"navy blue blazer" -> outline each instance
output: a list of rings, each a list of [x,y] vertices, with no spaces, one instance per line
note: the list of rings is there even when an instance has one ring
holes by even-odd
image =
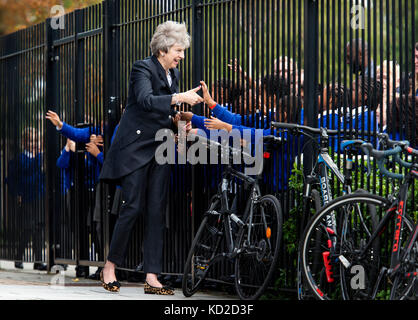
[[[42,199],[45,189],[44,190],[45,175],[43,168],[43,154],[39,153],[34,156],[23,150],[16,158],[9,161],[8,166],[8,175],[4,180],[8,184],[9,192],[12,196],[21,197],[22,203],[28,203],[33,201]]]
[[[169,85],[165,71],[155,56],[152,56],[145,59],[134,62],[130,76],[128,98],[127,105],[114,139],[106,155],[100,175],[100,179],[106,181],[117,180],[129,174],[150,162],[154,157],[156,148],[163,142],[155,140],[155,136],[158,130],[165,128],[175,130],[172,119],[172,117],[175,113],[171,104],[172,94],[178,92],[179,80],[179,71],[175,68],[170,70],[172,81],[171,87]]]

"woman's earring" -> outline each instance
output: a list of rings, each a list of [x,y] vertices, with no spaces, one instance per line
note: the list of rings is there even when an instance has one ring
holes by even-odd
[[[163,52],[162,56],[164,57],[165,55]]]

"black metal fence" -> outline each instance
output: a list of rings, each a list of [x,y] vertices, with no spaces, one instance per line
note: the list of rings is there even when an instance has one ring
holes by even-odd
[[[56,162],[67,142],[45,118],[46,110],[55,110],[66,123],[79,127],[88,126],[93,134],[104,136],[104,155],[127,98],[129,74],[133,61],[150,56],[149,42],[157,25],[167,20],[185,21],[193,40],[181,65],[181,91],[198,85],[203,78],[210,87],[221,79],[241,90],[232,104],[232,111],[243,115],[244,124],[263,128],[265,122],[249,123],[258,111],[269,119],[271,110],[275,111],[277,120],[285,120],[290,111],[278,103],[262,89],[263,79],[278,75],[284,82],[281,95],[302,97],[303,122],[317,127],[318,116],[359,118],[358,122],[350,122],[350,128],[357,129],[360,137],[373,140],[365,128],[389,132],[397,137],[410,140],[417,146],[417,134],[415,96],[417,82],[415,41],[417,0],[366,0],[362,1],[292,0],[167,0],[163,1],[107,0],[100,4],[69,13],[64,16],[65,29],[54,29],[51,20],[0,38],[1,223],[0,259],[47,262],[49,266],[60,263],[102,266],[108,251],[111,234],[116,217],[110,213],[116,188],[97,183],[97,164],[79,144],[65,167],[58,167]],[[164,261],[164,273],[181,274],[191,240],[207,203],[214,192],[221,172],[217,166],[179,164],[172,167],[170,201],[167,210]],[[281,286],[291,288],[294,284],[298,216],[292,216],[292,209],[297,206],[298,192],[277,182],[285,180],[294,165],[287,161],[270,173],[265,186],[266,191],[276,193],[283,203],[285,219],[285,236],[280,264]],[[142,219],[140,217],[133,233],[124,268],[131,270],[142,261]],[[355,180],[358,185],[381,194],[387,194],[389,183],[375,172],[371,180],[359,175]],[[213,278],[219,278],[233,272],[226,262],[214,271]],[[306,148],[303,159],[305,168],[312,165],[312,149]],[[193,108],[194,113],[208,115],[208,110],[202,105]],[[368,62],[361,67],[354,62],[360,57]],[[413,211],[417,211],[417,202],[412,198]],[[353,50],[348,53],[346,46],[349,41]],[[302,164],[298,156],[297,168]],[[214,86],[216,95],[220,86]]]
[[[1,78],[1,174],[2,180],[1,191],[1,256],[5,259],[11,259],[42,262],[47,259],[44,245],[46,241],[47,206],[44,200],[47,188],[45,182],[45,160],[43,156],[45,129],[43,120],[45,101],[45,25],[44,23],[1,38]]]

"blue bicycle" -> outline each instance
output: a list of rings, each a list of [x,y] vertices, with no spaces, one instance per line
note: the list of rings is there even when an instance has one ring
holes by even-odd
[[[400,159],[399,154],[403,151],[417,157],[418,151],[409,147],[407,142],[395,142],[387,139],[387,144],[391,149],[381,151],[374,149],[370,143],[363,143],[360,149],[374,158],[381,173],[390,178],[404,180],[398,192],[389,195],[385,198],[372,194],[352,194],[342,196],[332,201],[318,212],[308,225],[300,244],[300,251],[303,274],[308,283],[310,290],[317,298],[325,300],[338,298],[337,290],[343,299],[356,300],[391,299],[398,300],[416,298],[416,289],[418,266],[418,226],[406,210],[409,186],[418,178],[418,165],[416,161],[409,163]],[[318,255],[327,256],[327,267],[334,280],[330,283],[322,282],[319,270],[324,265],[316,261]],[[411,170],[405,175],[389,172],[384,165],[391,156],[401,166]],[[370,228],[370,208],[373,208],[373,212],[383,216],[376,227]],[[392,246],[386,245],[381,247],[376,245],[382,237],[388,240],[393,239]],[[328,220],[330,216],[335,218],[337,229],[331,229],[327,227]]]
[[[291,134],[297,136],[303,135],[313,142],[317,150],[319,151],[312,169],[310,173],[304,179],[303,201],[302,212],[300,227],[300,237],[302,238],[303,232],[306,226],[306,222],[311,216],[329,203],[333,198],[333,194],[330,182],[333,174],[342,186],[343,193],[348,194],[352,193],[352,186],[353,158],[357,153],[357,149],[365,142],[358,139],[346,140],[341,143],[341,150],[344,151],[345,166],[342,173],[337,165],[329,154],[329,144],[330,136],[336,136],[342,133],[336,130],[331,130],[323,127],[317,128],[296,124],[272,122],[274,128],[287,130]],[[315,268],[314,274],[318,276],[318,280],[328,292],[334,292],[333,295],[336,299],[340,299],[340,293],[336,292],[334,283],[338,280],[338,274],[334,274],[330,266],[329,257],[331,253],[323,255],[320,247],[320,241],[316,241],[317,247],[313,256]],[[301,257],[299,252],[297,264],[297,291],[299,300],[305,300],[313,297],[302,276]],[[326,228],[336,233],[337,225],[334,215],[328,215],[326,221]],[[377,227],[378,223],[378,217],[372,205],[369,209],[370,214],[371,230]],[[380,247],[377,239],[373,246],[376,250]],[[362,189],[357,189],[355,193],[368,193]],[[316,238],[320,238],[319,232]],[[335,243],[329,247],[335,247]],[[359,218],[363,219],[362,214]]]

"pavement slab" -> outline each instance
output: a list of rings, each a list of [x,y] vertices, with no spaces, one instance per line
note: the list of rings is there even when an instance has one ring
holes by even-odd
[[[25,264],[24,269],[15,269],[13,264],[2,261],[0,264],[0,300],[187,300],[233,300],[239,298],[222,292],[202,291],[198,292],[189,298],[184,297],[181,289],[177,287],[173,296],[154,295],[144,294],[143,283],[135,283],[121,282],[121,288],[119,293],[114,293],[106,291],[101,285],[99,281],[82,278],[76,278],[73,270],[69,270],[69,272],[53,274],[43,271],[31,270],[29,266]]]

